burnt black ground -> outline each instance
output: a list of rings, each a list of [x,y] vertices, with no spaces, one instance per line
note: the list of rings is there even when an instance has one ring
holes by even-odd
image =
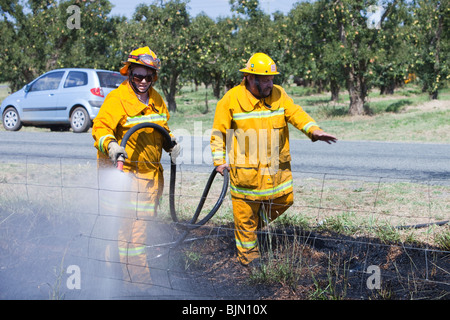
[[[382,244],[376,239],[348,237],[329,232],[311,233],[292,228],[275,231],[270,236],[271,250],[265,249],[265,271],[261,273],[242,266],[237,262],[232,229],[227,226],[215,229],[203,228],[191,232],[187,239],[197,238],[169,251],[166,247],[149,248],[150,263],[153,286],[144,285],[142,290],[137,290],[121,279],[119,263],[107,263],[93,253],[92,239],[84,233],[82,224],[75,219],[50,217],[44,213],[20,215],[2,211],[1,215],[3,222],[0,226],[0,300],[93,299],[205,300],[266,300],[354,299],[359,300],[378,299],[383,300],[450,299],[450,254],[430,247]],[[155,244],[172,243],[181,233],[172,224],[156,224],[150,232],[159,240]],[[371,265],[379,266],[381,274],[381,285],[379,289],[369,289],[367,283],[370,274],[366,272]],[[81,273],[81,289],[68,289],[67,281],[71,275],[67,268],[73,265],[79,266]],[[288,272],[275,280],[263,276],[270,274],[271,270],[282,270],[288,256],[290,268],[296,271],[295,278]],[[269,236],[262,234],[261,238],[265,244]],[[290,252],[295,247],[295,253]]]

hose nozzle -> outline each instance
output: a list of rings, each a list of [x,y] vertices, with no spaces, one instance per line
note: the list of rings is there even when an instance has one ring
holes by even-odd
[[[117,159],[117,169],[120,169],[118,170],[123,171],[123,166],[125,159],[124,155],[122,154],[120,154]]]

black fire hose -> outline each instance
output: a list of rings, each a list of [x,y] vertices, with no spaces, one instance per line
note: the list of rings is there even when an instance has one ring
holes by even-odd
[[[215,167],[211,173],[202,195],[202,197],[192,218],[189,222],[180,222],[177,216],[175,206],[175,191],[176,169],[176,164],[171,159],[170,185],[169,194],[170,212],[172,219],[175,223],[186,231],[182,237],[176,242],[179,243],[184,240],[189,230],[192,230],[201,226],[211,219],[220,207],[226,195],[228,186],[228,171],[224,169],[224,179],[221,193],[217,201],[212,209],[204,218],[199,221],[197,221],[217,172]],[[134,126],[126,132],[120,144],[124,149],[131,135],[137,131],[146,128],[152,128],[158,131],[162,135],[165,142],[164,146],[166,149],[170,149],[175,145],[166,129],[155,123],[141,123]]]
[[[416,229],[428,227],[433,225],[442,226],[450,222],[450,220],[444,220],[446,221],[442,221],[427,223],[411,225],[407,225],[397,226],[394,228],[403,230],[404,229]]]

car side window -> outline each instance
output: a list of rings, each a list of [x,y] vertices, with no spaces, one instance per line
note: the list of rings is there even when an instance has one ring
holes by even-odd
[[[76,71],[70,71],[66,79],[64,84],[64,88],[76,87],[81,86],[87,85],[88,81],[88,77],[86,72]]]
[[[45,75],[40,78],[33,83],[30,89],[30,91],[38,91],[49,90],[53,90],[57,89],[59,85],[64,74],[64,71],[60,71],[56,72],[53,72]]]

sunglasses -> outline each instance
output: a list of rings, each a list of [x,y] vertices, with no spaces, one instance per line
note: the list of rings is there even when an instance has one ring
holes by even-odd
[[[134,82],[142,82],[145,78],[146,82],[152,82],[154,75],[155,74],[144,75],[146,76],[137,74],[132,74],[132,78]]]

